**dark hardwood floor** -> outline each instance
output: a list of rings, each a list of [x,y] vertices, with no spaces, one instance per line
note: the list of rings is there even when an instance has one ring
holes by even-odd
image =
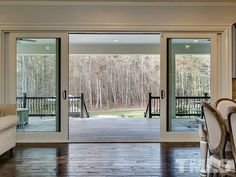
[[[0,177],[54,177],[52,176],[67,177],[81,176],[84,177],[91,176],[95,177],[114,176],[131,176],[136,177],[144,176],[149,177],[153,176],[164,177],[199,177],[199,155],[200,157],[199,146],[197,143],[148,143],[90,143],[78,144],[72,143],[74,144],[17,144],[13,157],[8,153],[6,153],[0,157]]]

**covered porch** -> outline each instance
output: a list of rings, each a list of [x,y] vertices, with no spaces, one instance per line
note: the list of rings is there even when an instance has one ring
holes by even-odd
[[[85,118],[73,117],[69,117],[69,140],[73,142],[156,142],[160,140],[160,117],[148,118],[132,118],[117,116],[94,116],[96,117]],[[17,126],[17,131],[22,132],[27,132],[56,131],[56,121],[55,117],[51,116],[41,117],[30,116],[27,123],[22,126]],[[179,130],[184,131],[198,131],[198,124],[194,118],[185,118],[177,119],[174,122],[177,132],[179,128]]]

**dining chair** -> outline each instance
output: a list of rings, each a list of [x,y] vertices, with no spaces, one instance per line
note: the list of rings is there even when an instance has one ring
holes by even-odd
[[[229,129],[228,124],[227,109],[232,106],[235,106],[236,108],[236,101],[232,100],[234,99],[226,98],[222,98],[218,99],[215,103],[215,107],[221,114],[224,119],[226,124],[227,132],[229,132],[228,127]],[[231,141],[227,141],[226,147],[227,149],[231,149],[231,145],[232,146],[230,142]]]
[[[234,161],[231,149],[226,148],[227,141],[230,141],[228,136],[227,135],[227,130],[225,122],[219,111],[216,110],[211,104],[204,102],[202,104],[202,108],[203,116],[205,120],[206,124],[206,129],[207,141],[209,149],[209,161],[211,165],[218,168],[225,169],[228,171],[233,171],[235,170]]]
[[[231,106],[235,106],[236,108],[236,101],[232,100],[234,99],[226,98],[220,98],[222,99],[218,99],[215,103],[215,107],[221,114],[224,119],[227,120],[227,109]]]
[[[228,115],[228,119],[229,133],[232,147],[232,151],[234,158],[234,162],[235,168],[236,170],[236,107],[229,107],[227,111],[228,112],[227,117]]]

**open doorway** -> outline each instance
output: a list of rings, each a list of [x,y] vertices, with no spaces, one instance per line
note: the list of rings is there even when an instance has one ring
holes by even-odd
[[[159,141],[159,134],[160,128],[159,117],[160,113],[159,110],[160,68],[160,34],[70,34],[69,37],[69,119],[70,126],[69,131],[71,141],[88,142],[120,142],[143,141]]]

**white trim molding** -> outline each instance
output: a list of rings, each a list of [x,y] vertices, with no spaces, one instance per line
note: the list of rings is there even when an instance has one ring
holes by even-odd
[[[0,29],[0,104],[4,103],[4,63],[2,54],[3,48],[2,50],[3,43],[2,36],[2,32]]]
[[[56,23],[52,24],[46,23],[5,23],[0,24],[0,30],[5,31],[37,31],[41,30],[58,31],[81,32],[81,31],[88,32],[186,32],[190,31],[207,32],[224,32],[225,30],[229,25],[227,24],[205,25],[200,25],[202,24],[196,25],[161,25],[145,24],[141,25],[139,24],[121,23],[95,24],[87,23],[89,24],[82,23],[76,24]]]
[[[219,61],[222,63],[218,66],[221,66],[220,68],[218,67],[219,73],[218,78],[219,78],[221,82],[219,84],[218,82],[218,87],[220,87],[221,93],[220,97],[225,97],[232,98],[232,75],[233,69],[232,65],[233,55],[232,50],[233,52],[232,39],[232,26],[228,26],[222,34],[218,37],[221,42],[221,46],[220,46],[217,48],[222,50],[217,51],[222,53],[218,53]],[[226,86],[227,84],[227,88]]]
[[[192,2],[174,1],[176,2],[166,2],[163,0],[159,0],[135,1],[135,0],[127,2],[118,2],[114,0],[110,1],[106,0],[100,1],[92,1],[94,0],[87,1],[83,1],[79,0],[75,1],[65,1],[67,0],[53,1],[55,0],[43,1],[39,0],[31,1],[17,0],[19,1],[0,1],[0,5],[4,5],[13,6],[18,5],[16,6],[36,5],[47,6],[51,5],[53,6],[57,5],[64,6],[64,5],[69,6],[67,5],[74,6],[76,5],[81,6],[143,6],[147,6],[174,7],[210,7],[231,6],[236,6],[236,2],[230,1],[227,2],[222,0],[221,2],[217,1],[213,2],[214,1],[208,2],[201,2],[192,0]]]

